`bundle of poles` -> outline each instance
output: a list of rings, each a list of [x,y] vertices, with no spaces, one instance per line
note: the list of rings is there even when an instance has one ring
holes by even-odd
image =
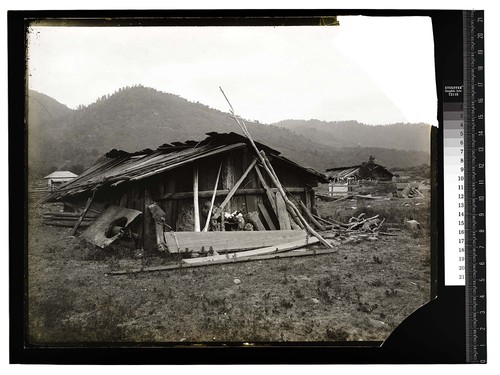
[[[234,111],[233,107],[222,88],[219,87],[230,108],[231,116],[239,126],[249,141],[256,154],[256,155],[261,166],[269,176],[282,198],[286,205],[286,207],[293,219],[296,219],[298,225],[302,227],[311,235],[315,237],[324,245],[328,248],[333,248],[333,246],[328,242],[316,231],[315,231],[303,216],[300,211],[296,206],[287,196],[284,189],[279,180],[271,164],[264,151],[258,149],[249,132],[244,121],[238,118]],[[309,213],[307,209],[305,210]]]

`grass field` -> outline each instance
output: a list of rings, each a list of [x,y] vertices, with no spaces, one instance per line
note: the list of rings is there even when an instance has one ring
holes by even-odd
[[[70,229],[40,225],[41,214],[47,207],[31,211],[29,226],[28,272],[28,326],[30,342],[34,344],[67,344],[87,342],[173,342],[380,341],[384,340],[400,322],[430,299],[430,209],[428,200],[407,200],[410,204],[403,207],[403,198],[389,201],[366,201],[318,202],[318,210],[322,216],[345,220],[361,212],[386,217],[386,223],[403,224],[404,219],[417,219],[425,229],[415,233],[402,229],[397,237],[382,237],[377,241],[364,241],[339,246],[337,253],[320,256],[271,260],[142,274],[110,275],[109,271],[169,263],[169,259],[158,256],[149,256],[125,247],[105,250],[94,248],[80,239],[69,237]]]

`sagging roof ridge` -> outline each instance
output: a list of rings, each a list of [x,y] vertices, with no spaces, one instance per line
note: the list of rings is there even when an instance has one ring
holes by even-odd
[[[179,146],[162,145],[155,151],[148,149],[142,151],[131,153],[114,149],[110,151],[113,157],[96,164],[71,181],[62,185],[48,197],[48,201],[58,200],[67,195],[74,195],[104,186],[114,186],[127,181],[137,181],[181,166],[203,158],[230,151],[248,146],[249,142],[247,138],[236,133],[213,133],[207,133],[208,137],[200,142],[191,141]],[[255,141],[258,148],[267,151],[273,158],[277,158],[302,170],[306,173],[312,175],[321,182],[327,181],[325,176],[311,168],[304,167],[280,155],[278,151]]]

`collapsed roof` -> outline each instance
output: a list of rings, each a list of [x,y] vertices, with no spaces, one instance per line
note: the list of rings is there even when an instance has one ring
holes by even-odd
[[[149,149],[133,153],[114,149],[106,154],[106,159],[96,164],[74,179],[67,183],[62,185],[48,197],[47,201],[57,201],[65,197],[79,194],[107,186],[111,187],[116,186],[124,182],[138,181],[185,165],[192,162],[215,155],[232,151],[246,147],[249,143],[247,138],[235,133],[221,133],[212,132],[207,133],[208,137],[202,141],[173,142],[172,144],[164,144],[154,151]],[[258,149],[263,150],[274,159],[278,159],[299,170],[303,173],[320,182],[328,182],[326,176],[311,168],[303,167],[284,157],[277,151],[256,141],[255,143]]]

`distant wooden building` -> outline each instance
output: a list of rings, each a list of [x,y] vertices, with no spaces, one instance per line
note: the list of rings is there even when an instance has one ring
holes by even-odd
[[[88,198],[94,194],[92,207],[101,211],[110,206],[119,206],[141,211],[143,218],[137,229],[145,249],[156,246],[153,220],[147,208],[154,202],[164,211],[166,227],[173,231],[193,231],[191,216],[194,210],[193,201],[194,191],[193,176],[197,175],[197,183],[199,203],[199,215],[203,226],[214,190],[217,176],[220,176],[216,189],[215,207],[220,205],[238,181],[248,173],[223,210],[228,213],[238,211],[244,213],[257,213],[267,229],[280,229],[280,223],[275,212],[275,202],[270,202],[269,195],[277,192],[269,176],[265,173],[259,174],[259,168],[255,166],[255,159],[254,151],[246,138],[235,133],[222,134],[214,133],[206,133],[210,136],[201,142],[189,141],[182,143],[164,144],[155,151],[149,150],[133,153],[114,150],[106,154],[107,158],[90,168],[73,181],[63,185],[49,197],[50,202],[65,202],[71,205],[83,207]],[[320,182],[329,182],[324,175],[312,169],[303,167],[280,155],[278,151],[256,142],[257,147],[265,152],[275,170],[280,181],[291,199],[301,200],[308,210],[312,210],[314,202],[314,187]]]
[[[333,194],[340,193],[344,193],[352,190],[351,186],[358,185],[360,181],[374,181],[387,182],[392,181],[394,174],[381,165],[374,163],[374,158],[372,155],[368,161],[361,164],[347,167],[340,167],[327,169],[326,174],[330,182],[328,187],[329,193]]]
[[[55,171],[43,178],[47,181],[47,185],[50,190],[53,190],[65,183],[70,181],[79,176],[69,171]]]

